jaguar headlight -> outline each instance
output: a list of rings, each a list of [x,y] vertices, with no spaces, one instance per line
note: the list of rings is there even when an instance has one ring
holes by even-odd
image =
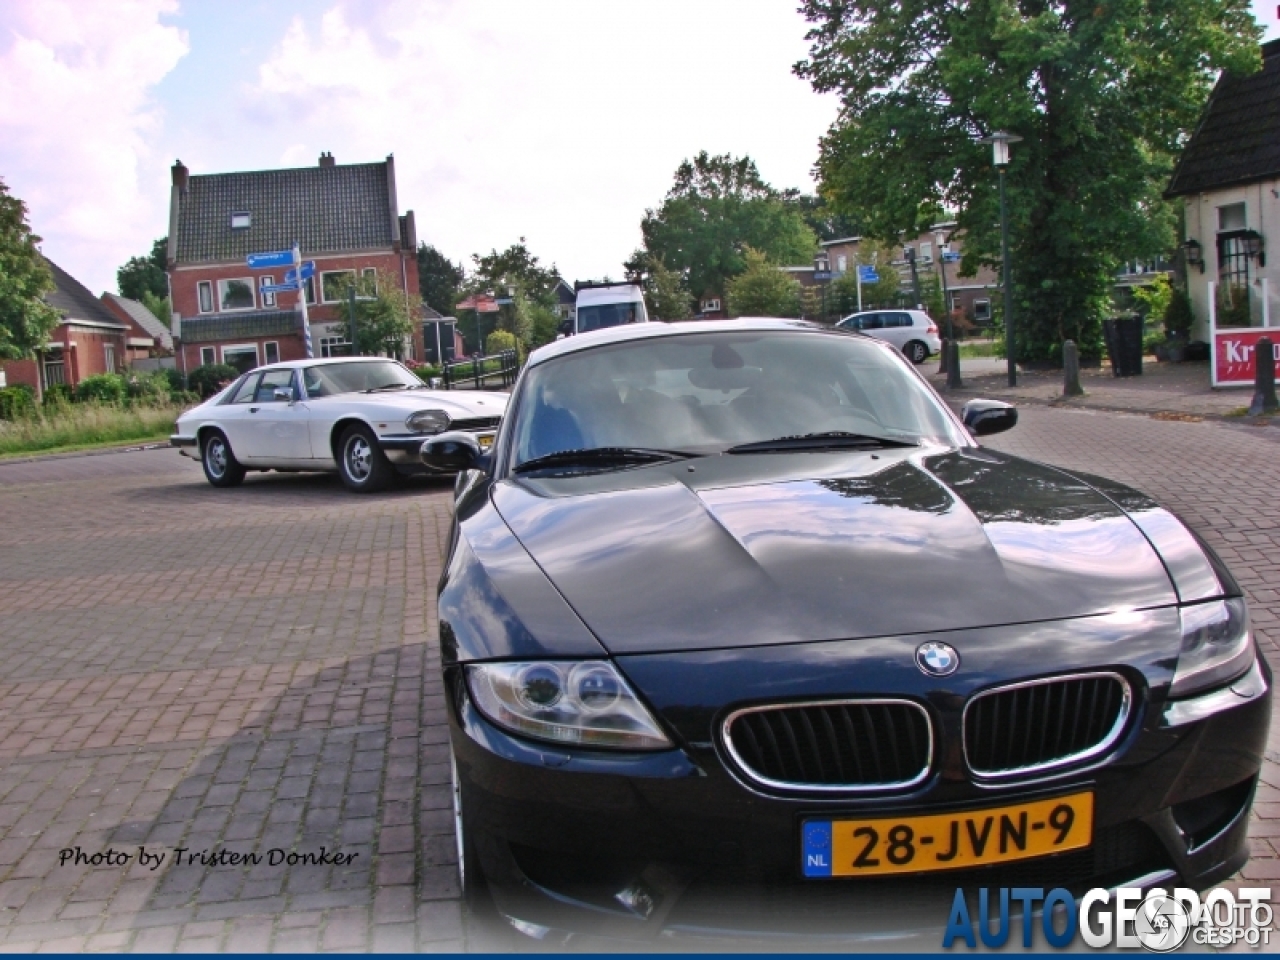
[[[406,426],[411,432],[434,435],[445,431],[449,427],[450,417],[442,410],[424,410],[415,412],[405,419]]]
[[[1246,604],[1243,598],[1233,598],[1181,607],[1179,611],[1181,626],[1181,649],[1169,697],[1183,697],[1225,684],[1245,673],[1253,665],[1256,655],[1252,639]]]
[[[541,661],[534,662],[469,665],[465,670],[474,704],[489,720],[506,730],[539,739],[580,746],[634,750],[667,750],[674,746],[613,665],[605,661],[563,662]]]

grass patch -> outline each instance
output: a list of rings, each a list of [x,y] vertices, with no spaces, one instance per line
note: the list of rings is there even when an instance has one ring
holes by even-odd
[[[982,358],[998,356],[996,342],[986,342],[960,343],[959,354],[962,359],[969,358]]]
[[[123,407],[92,404],[77,404],[66,408],[12,421],[0,421],[0,457],[37,453],[46,453],[158,440],[169,436],[182,408],[170,405]]]

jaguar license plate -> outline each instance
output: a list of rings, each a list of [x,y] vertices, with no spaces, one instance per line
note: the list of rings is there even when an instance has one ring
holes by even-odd
[[[1088,847],[1092,839],[1093,796],[1090,791],[1053,799],[974,810],[931,815],[858,819],[809,819],[802,823],[802,873],[808,877],[859,876],[929,872],[1023,860]]]

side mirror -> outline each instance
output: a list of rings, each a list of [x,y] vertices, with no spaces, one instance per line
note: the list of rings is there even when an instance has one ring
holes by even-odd
[[[474,435],[464,431],[449,431],[435,436],[424,442],[420,450],[420,459],[430,473],[439,474],[457,473],[482,466],[485,455]]]
[[[565,336],[570,336],[573,332],[573,321],[570,319],[565,319],[558,328],[559,333]]]
[[[294,390],[290,387],[276,387],[273,392],[273,400],[279,402],[286,402],[292,404],[294,401]]]
[[[995,400],[975,399],[967,402],[962,409],[962,419],[967,429],[975,436],[985,436],[1007,431],[1016,425],[1018,421],[1017,409],[1013,405]]]

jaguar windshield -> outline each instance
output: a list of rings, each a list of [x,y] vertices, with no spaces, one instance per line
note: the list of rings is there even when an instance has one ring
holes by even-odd
[[[388,359],[371,359],[367,361],[318,364],[303,369],[303,380],[309,397],[320,397],[364,391],[371,392],[394,391],[425,388],[423,382],[402,364]]]

